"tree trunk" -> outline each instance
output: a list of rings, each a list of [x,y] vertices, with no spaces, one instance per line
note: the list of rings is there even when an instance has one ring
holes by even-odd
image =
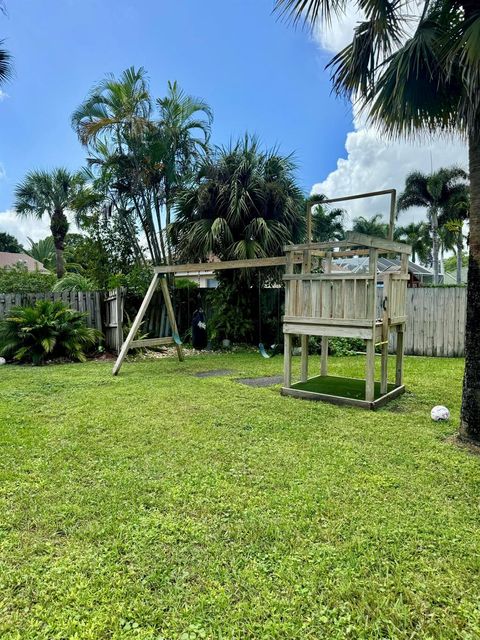
[[[469,138],[469,163],[471,198],[470,219],[470,247],[468,273],[465,348],[465,367],[461,413],[460,437],[480,442],[480,294],[480,131],[471,131]]]
[[[463,230],[461,225],[457,237],[457,250],[456,263],[457,261],[456,268],[457,271],[456,276],[456,280],[457,284],[461,284],[462,280],[463,255]]]
[[[56,257],[56,270],[57,278],[61,279],[65,274],[64,250],[65,244],[65,238],[68,231],[69,225],[68,221],[62,209],[57,209],[52,213],[50,227],[54,242]]]
[[[439,247],[438,224],[438,219],[436,207],[432,207],[431,214],[432,241],[433,270],[434,274],[433,281],[434,285],[438,285],[439,281]]]

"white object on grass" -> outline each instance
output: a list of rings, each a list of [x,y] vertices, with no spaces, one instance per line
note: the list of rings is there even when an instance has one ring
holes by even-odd
[[[450,416],[450,414],[449,410],[445,406],[439,405],[434,407],[433,407],[431,411],[431,416],[432,420],[436,421],[440,421],[449,420]]]
[[[5,365],[6,363],[6,359],[2,357],[0,357],[0,365]]]

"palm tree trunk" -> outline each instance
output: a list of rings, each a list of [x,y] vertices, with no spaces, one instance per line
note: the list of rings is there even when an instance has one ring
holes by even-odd
[[[65,239],[69,226],[68,221],[62,209],[56,209],[51,216],[50,227],[54,242],[56,257],[56,270],[57,278],[60,279],[65,275],[65,270],[64,251]]]
[[[433,282],[434,285],[438,285],[439,279],[439,247],[438,224],[438,219],[436,207],[432,207],[430,215],[431,215],[432,241],[433,270],[434,273]]]
[[[480,130],[470,132],[469,141],[469,163],[471,198],[470,221],[470,246],[468,276],[465,345],[465,367],[461,413],[460,437],[480,442],[480,324],[478,320],[480,316]]]
[[[458,234],[457,239],[456,274],[456,282],[460,285],[462,281],[463,254],[463,230],[461,225]]]

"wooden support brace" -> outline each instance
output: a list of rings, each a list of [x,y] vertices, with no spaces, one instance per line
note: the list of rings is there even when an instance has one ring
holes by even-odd
[[[168,317],[172,332],[174,337],[177,336],[178,338],[178,330],[174,313],[173,307],[170,296],[166,279],[165,277],[160,277],[160,283],[165,302]],[[184,359],[183,349],[181,345],[177,343],[175,344],[179,361],[183,361]]]
[[[308,351],[309,335],[301,335],[301,381],[303,382],[307,381],[308,377]]]
[[[128,352],[136,334],[140,326],[146,311],[152,298],[157,286],[158,274],[155,273],[150,284],[139,310],[133,322],[129,332],[123,344],[113,368],[113,375],[117,375],[122,365],[124,359]]]
[[[374,401],[375,368],[375,355],[374,340],[366,340],[366,387],[365,385],[366,392],[365,397],[366,401],[370,402]]]
[[[284,334],[284,387],[289,388],[291,387],[291,362],[292,340],[292,334]]]

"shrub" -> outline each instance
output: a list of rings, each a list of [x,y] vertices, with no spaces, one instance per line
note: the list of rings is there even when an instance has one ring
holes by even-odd
[[[86,314],[69,309],[62,302],[38,301],[33,307],[15,307],[10,310],[9,314],[0,324],[0,354],[7,359],[22,362],[30,362],[36,365],[44,363],[46,359],[65,357],[74,360],[85,361],[85,351],[94,346],[101,336],[100,332],[86,326],[85,321]]]
[[[43,273],[39,271],[29,272],[23,264],[18,266],[0,269],[0,293],[29,293],[50,292],[57,280],[55,274],[51,273]]]
[[[355,355],[359,351],[365,351],[365,345],[364,340],[357,338],[345,338],[335,337],[329,339],[329,353],[333,356],[344,356]]]
[[[64,291],[78,292],[93,291],[97,289],[96,284],[92,279],[83,275],[76,273],[67,273],[64,277],[57,281],[53,287],[53,292],[66,292]]]

